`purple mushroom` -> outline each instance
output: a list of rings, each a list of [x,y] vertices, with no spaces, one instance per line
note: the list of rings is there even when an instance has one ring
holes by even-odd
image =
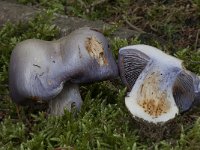
[[[142,119],[146,121],[154,123],[165,122],[169,120],[174,118],[178,114],[188,110],[192,105],[194,101],[200,101],[200,78],[191,72],[185,69],[182,64],[182,61],[172,56],[166,54],[157,48],[146,45],[133,45],[131,46],[124,47],[119,50],[119,70],[122,80],[127,87],[129,91],[125,100],[126,106],[131,113],[134,117]]]
[[[78,83],[89,83],[114,78],[118,76],[118,69],[109,47],[107,39],[102,35],[104,34],[86,27],[76,30],[67,36],[55,41],[46,41],[35,39],[26,40],[18,44],[14,49],[11,56],[9,68],[9,88],[12,100],[18,104],[25,105],[38,100],[48,101],[50,113],[55,115],[59,115],[63,114],[65,108],[70,111],[73,104],[78,109],[80,109],[82,104],[82,99],[80,95]]]

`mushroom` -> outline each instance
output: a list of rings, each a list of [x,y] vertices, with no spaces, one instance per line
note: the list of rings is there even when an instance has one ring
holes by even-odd
[[[119,61],[118,63],[120,75],[123,82],[127,87],[129,92],[125,98],[125,104],[128,109],[131,113],[136,119],[140,118],[148,122],[157,123],[162,123],[174,118],[178,114],[188,110],[192,105],[194,101],[200,101],[200,78],[191,72],[185,69],[183,65],[181,60],[169,55],[154,47],[140,44],[141,45],[135,45],[124,47],[119,50]]]
[[[76,30],[67,36],[55,41],[46,41],[35,39],[26,40],[18,44],[17,45],[12,52],[9,67],[9,89],[12,100],[18,104],[24,105],[29,104],[34,101],[48,101],[50,113],[56,115],[62,115],[66,107],[70,112],[73,105],[79,110],[80,110],[82,103],[82,99],[79,90],[78,84],[83,83],[89,83],[113,78],[118,76],[118,68],[113,57],[106,38],[99,32],[86,27]]]

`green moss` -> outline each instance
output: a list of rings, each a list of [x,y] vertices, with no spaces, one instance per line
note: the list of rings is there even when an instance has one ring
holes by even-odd
[[[198,74],[200,74],[200,51],[198,50],[192,50],[188,48],[180,50],[174,55],[176,56],[181,59],[182,59],[184,64],[186,68]]]
[[[14,120],[10,119],[6,119],[1,123],[0,128],[2,132],[0,138],[1,140],[0,147],[4,146],[6,148],[11,145],[23,149],[43,149],[56,147],[82,149],[95,149],[93,148],[102,149],[116,149],[125,149],[129,147],[131,149],[134,145],[136,148],[136,143],[138,140],[138,136],[135,134],[137,130],[134,127],[129,116],[126,112],[124,105],[122,105],[123,98],[126,91],[125,90],[121,90],[117,92],[115,97],[113,97],[115,102],[114,104],[109,104],[107,100],[103,95],[109,91],[104,91],[96,96],[95,99],[91,97],[93,93],[89,91],[87,93],[84,100],[84,104],[82,110],[75,117],[72,113],[66,112],[64,116],[60,117],[50,117],[46,118],[44,113],[40,113],[36,115],[31,115],[31,118],[29,118],[29,123],[25,122],[19,122],[15,125]]]
[[[125,39],[121,39],[117,37],[118,38],[113,38],[111,41],[111,47],[113,52],[116,59],[118,58],[118,52],[120,48],[130,45],[138,44],[142,44],[140,40],[139,41],[138,37],[129,39],[130,40]]]
[[[8,82],[8,70],[9,58],[12,50],[18,42],[30,38],[35,38],[47,40],[57,39],[58,31],[56,27],[51,25],[53,18],[53,12],[86,18],[94,19],[102,19],[110,23],[114,22],[114,26],[103,30],[104,34],[108,36],[120,25],[126,25],[124,18],[133,24],[146,32],[138,37],[127,39],[114,38],[110,37],[111,48],[117,60],[119,48],[129,45],[142,43],[155,46],[183,60],[187,68],[196,73],[200,74],[200,55],[198,50],[199,44],[196,29],[199,28],[199,6],[198,1],[159,1],[139,2],[127,0],[122,0],[108,1],[93,8],[88,7],[94,1],[88,0],[69,1],[25,0],[18,0],[24,4],[31,3],[49,9],[46,13],[37,16],[29,22],[16,25],[9,23],[5,24],[0,30],[0,130],[0,149],[63,149],[146,149],[199,149],[199,130],[200,120],[199,122],[200,109],[195,109],[178,116],[171,123],[155,129],[143,125],[134,120],[127,110],[124,104],[124,97],[126,94],[126,90],[119,79],[81,86],[81,94],[84,100],[83,106],[80,112],[74,113],[65,112],[65,115],[61,117],[48,117],[46,113],[46,108],[45,104],[40,105],[33,107],[18,107],[9,99],[7,86]]]

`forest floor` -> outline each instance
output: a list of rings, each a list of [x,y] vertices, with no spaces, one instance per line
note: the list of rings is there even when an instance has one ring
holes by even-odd
[[[108,29],[104,30],[105,35],[110,39],[111,48],[117,60],[119,48],[127,45],[140,43],[147,44],[157,47],[169,54],[182,59],[187,69],[199,75],[200,75],[200,0],[152,0],[146,1],[140,0],[101,0],[97,1],[89,0],[16,0],[19,4],[41,9],[45,9],[44,14],[39,14],[28,22],[15,24],[7,23],[0,28],[0,133],[0,149],[4,150],[7,149],[53,149],[57,150],[72,149],[200,149],[200,108],[196,106],[184,113],[179,115],[174,119],[162,125],[146,124],[133,119],[124,104],[124,98],[126,94],[126,90],[119,79],[115,79],[111,81],[105,81],[88,85],[81,85],[81,95],[84,101],[81,111],[75,116],[68,112],[60,117],[48,117],[47,112],[46,104],[39,104],[32,107],[26,106],[24,107],[18,106],[12,102],[9,96],[8,83],[8,66],[11,53],[16,44],[23,40],[31,38],[36,38],[46,40],[53,40],[59,37],[58,28],[51,23],[54,20],[53,13],[83,18],[89,20],[102,20],[112,26]],[[139,35],[125,39],[109,36],[119,27],[125,27],[140,33]]]

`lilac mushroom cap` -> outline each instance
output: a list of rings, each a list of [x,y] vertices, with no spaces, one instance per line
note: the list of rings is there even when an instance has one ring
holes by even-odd
[[[129,91],[125,100],[126,107],[127,107],[134,117],[142,119],[146,121],[154,123],[165,122],[174,118],[178,114],[188,110],[192,105],[194,101],[200,100],[199,94],[200,92],[200,78],[191,72],[185,69],[182,64],[182,61],[172,56],[166,54],[160,50],[154,47],[146,45],[133,45],[131,46],[124,47],[119,50],[119,63],[118,61],[120,75],[123,82],[127,87]]]
[[[18,104],[25,105],[30,103],[31,101],[38,100],[50,101],[50,112],[57,115],[62,114],[65,107],[70,111],[72,102],[79,110],[81,106],[82,101],[77,84],[82,83],[89,83],[114,78],[118,76],[118,69],[109,47],[107,39],[102,35],[104,34],[86,27],[73,31],[72,33],[65,37],[55,41],[46,41],[34,39],[25,40],[17,45],[12,52],[9,67],[9,88],[12,100]]]

